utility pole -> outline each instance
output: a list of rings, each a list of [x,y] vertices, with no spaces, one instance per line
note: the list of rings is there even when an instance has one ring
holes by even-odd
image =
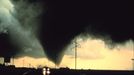
[[[77,51],[79,46],[80,48],[80,45],[77,40],[77,38],[75,38],[73,42],[74,46],[74,54],[75,58],[74,56],[75,62],[74,60],[75,68],[76,70],[77,68],[77,56],[78,58]]]
[[[75,69],[77,69],[77,40],[76,38],[74,42],[75,46]]]
[[[131,59],[132,61],[133,71],[134,69],[134,45],[132,45],[132,50],[133,48],[132,52],[133,50],[133,58]]]
[[[55,70],[56,68],[56,60],[55,61]],[[56,59],[56,57],[54,58]]]
[[[14,65],[14,55],[12,58],[12,65]]]
[[[132,60],[133,71],[134,69],[134,58],[130,60]]]
[[[23,60],[23,68],[24,66],[24,58]]]

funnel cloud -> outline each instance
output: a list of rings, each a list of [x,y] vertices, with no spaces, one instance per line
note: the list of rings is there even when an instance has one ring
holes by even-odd
[[[46,49],[46,53],[50,59],[58,63],[61,61],[56,59],[62,58],[60,57],[64,55],[62,55],[62,52],[64,52],[64,47],[71,43],[69,42],[72,40],[77,36],[81,34],[84,36],[82,37],[86,37],[86,35],[91,35],[91,37],[95,38],[99,38],[105,41],[106,43],[110,41],[113,43],[111,44],[120,44],[125,42],[129,40],[134,40],[134,34],[133,27],[134,29],[133,22],[133,2],[129,1],[108,1],[104,0],[98,1],[54,1],[46,0],[47,10],[46,14],[43,15],[43,19],[41,32],[42,31],[40,35],[42,44],[45,48]]]
[[[109,44],[111,43],[116,45],[117,44],[121,44],[130,40],[134,41],[134,32],[133,27],[134,29],[133,20],[133,2],[131,1],[113,1],[115,0],[109,1],[105,0],[97,1],[63,1],[41,0],[0,0],[3,1],[8,1],[7,3],[10,3],[10,5],[6,6],[6,3],[5,4],[1,2],[0,3],[0,33],[1,39],[5,38],[3,34],[7,36],[6,43],[4,42],[6,41],[0,41],[1,45],[3,42],[10,45],[11,42],[11,47],[13,47],[12,51],[11,51],[4,52],[4,53],[6,57],[6,53],[10,53],[11,52],[11,56],[17,54],[21,53],[25,51],[31,52],[36,50],[43,51],[45,53],[49,60],[53,61],[55,64],[59,65],[61,60],[64,55],[65,48],[70,44],[72,40],[74,40],[77,36],[82,35],[82,37],[87,38],[86,36],[89,35],[93,38],[98,38],[103,40],[107,43]],[[33,52],[33,56],[35,56],[37,52]],[[0,47],[2,52],[4,48]],[[26,53],[27,56],[30,53]],[[4,56],[1,53],[0,56]],[[29,55],[32,56],[32,53]],[[5,45],[3,46],[7,46],[9,45]],[[38,56],[41,57],[43,56]]]

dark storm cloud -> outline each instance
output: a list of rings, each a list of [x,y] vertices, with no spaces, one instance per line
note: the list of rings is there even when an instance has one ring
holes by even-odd
[[[40,42],[37,37],[38,30],[39,26],[38,25],[39,23],[37,19],[39,19],[38,17],[41,13],[43,11],[40,11],[41,9],[38,3],[31,3],[24,0],[17,0],[19,1],[11,0],[0,0],[0,38],[0,56],[6,57],[6,56],[10,57],[14,56],[15,57],[27,56],[36,57],[44,57],[45,55],[44,56],[42,45],[41,46]],[[16,2],[11,2],[14,1]],[[27,6],[28,4],[28,8]]]
[[[133,2],[131,1],[113,1],[115,0],[109,1],[93,1],[95,0],[87,1],[56,1],[46,0],[47,11],[48,12],[43,15],[42,24],[42,28],[40,36],[41,37],[41,41],[46,51],[45,51],[49,58],[53,61],[57,63],[59,63],[61,59],[58,59],[62,56],[62,52],[64,52],[64,47],[67,46],[74,37],[82,33],[86,34],[90,34],[97,38],[99,37],[97,36],[103,36],[104,39],[106,35],[107,36],[115,43],[121,43],[131,39],[134,40],[133,21]]]
[[[15,37],[12,36],[13,40],[9,40],[9,35],[7,34],[3,36],[3,34],[0,35],[0,47],[1,53],[0,51],[0,56],[5,55],[5,56],[9,54],[11,56],[17,53],[18,54],[18,47],[20,47],[19,49],[23,49],[25,47],[29,48],[25,50],[21,53],[25,53],[25,51],[31,51],[31,49],[38,49],[37,45],[38,43],[39,48],[43,46],[44,50],[47,55],[49,59],[57,64],[59,64],[62,58],[64,52],[64,48],[78,35],[82,34],[91,35],[96,38],[100,38],[101,35],[101,39],[105,39],[108,35],[112,42],[117,43],[121,43],[131,39],[132,40],[134,40],[133,21],[133,1],[128,1],[130,0],[124,1],[113,1],[115,0],[109,1],[97,1],[93,0],[89,1],[82,1],[84,0],[78,1],[60,1],[54,0],[56,1],[48,0],[12,0],[15,5],[15,8],[18,13],[14,16],[11,12],[11,18],[14,18],[11,20],[18,20],[14,22],[11,22],[9,25],[3,24],[9,29],[11,23],[13,25],[12,30],[11,27],[9,33],[11,37],[12,33]],[[7,22],[8,21],[2,18],[6,15],[0,15],[0,19],[2,19],[6,24]],[[4,35],[7,31],[5,28],[0,28],[0,31],[4,32]],[[13,43],[19,38],[21,39],[16,42],[18,43],[13,44],[16,46],[12,46],[12,44]],[[36,2],[40,2],[37,6],[42,7],[41,9],[37,7],[36,9]],[[17,23],[19,21],[20,25],[13,24],[12,23]],[[27,53],[23,55],[29,55],[31,56],[32,54]],[[44,10],[42,12],[40,15],[40,10]],[[2,12],[0,13],[4,14],[6,13]],[[1,27],[3,26],[1,23],[0,25]],[[16,33],[15,30],[19,30]],[[25,40],[27,42],[24,42],[24,38]],[[110,40],[105,40],[106,42]],[[37,22],[41,22],[41,24],[39,23]],[[24,37],[23,39],[22,41],[22,37]],[[13,47],[17,47],[17,49],[15,48]],[[20,4],[16,4],[19,3],[20,1]],[[9,50],[12,49],[12,51]],[[35,4],[33,5],[30,4]],[[38,12],[36,13],[33,12]],[[39,34],[39,39],[38,37]]]

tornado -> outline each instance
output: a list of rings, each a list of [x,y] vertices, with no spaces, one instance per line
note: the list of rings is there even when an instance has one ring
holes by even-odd
[[[40,37],[42,45],[44,46],[46,54],[47,54],[48,58],[57,64],[59,64],[62,59],[62,58],[64,55],[65,48],[70,44],[72,44],[70,42],[75,39],[78,35],[83,35],[81,36],[85,38],[89,35],[91,37],[95,39],[99,39],[104,40],[107,45],[115,45],[124,43],[130,40],[133,40],[134,42],[134,32],[133,27],[134,29],[133,20],[133,2],[131,1],[108,1],[104,0],[98,1],[58,1],[46,0],[45,3],[46,1],[47,10],[45,14],[42,14],[42,21]]]
[[[0,52],[0,56],[4,56],[3,55],[7,56],[8,52],[11,56],[15,55],[19,57],[24,56],[39,57],[46,57],[57,65],[59,65],[61,61],[67,46],[71,44],[71,41],[75,39],[76,37],[80,35],[85,38],[86,38],[86,36],[90,35],[90,37],[104,40],[108,45],[115,45],[124,43],[130,40],[134,41],[134,32],[133,27],[134,29],[133,20],[133,2],[131,1],[113,1],[115,0],[109,1],[102,0],[100,1],[62,1],[42,0],[0,0],[0,45],[5,45],[0,49],[3,54],[1,53]],[[4,47],[7,47],[11,49],[11,51],[8,49]],[[6,41],[1,41],[4,39]],[[5,49],[6,51],[3,50]]]

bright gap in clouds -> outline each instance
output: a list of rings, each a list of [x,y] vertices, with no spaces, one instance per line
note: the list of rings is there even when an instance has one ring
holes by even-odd
[[[131,60],[133,57],[133,42],[131,41],[129,41],[123,45],[118,45],[118,46],[111,49],[112,48],[107,47],[107,45],[105,45],[104,41],[103,41],[99,39],[93,39],[89,38],[85,40],[83,40],[80,38],[78,38],[77,41],[79,44],[80,45],[77,49],[77,56],[78,54],[77,61],[77,69],[100,69],[117,70],[132,70],[132,60]],[[44,66],[55,67],[55,64],[47,59],[48,58],[35,58],[29,57],[25,56],[27,57],[17,58],[19,59],[14,59],[14,64],[18,67],[24,67],[22,66],[29,67],[27,66],[35,67]],[[66,49],[67,49],[60,65],[58,66],[61,67],[68,67],[73,69],[75,68],[74,55],[74,46],[70,44]]]
[[[132,60],[131,60],[133,57],[133,48],[134,44],[131,40],[122,45],[119,45],[115,47],[111,48],[110,48],[104,43],[105,42],[99,39],[93,39],[89,38],[85,40],[83,40],[80,38],[78,38],[77,41],[79,43],[80,47],[77,48],[77,68],[80,69],[101,69],[118,70],[132,70]],[[67,49],[67,50],[63,59],[61,63],[61,66],[67,66],[71,68],[72,68],[76,67],[74,65],[75,61],[74,60],[74,49],[72,50],[73,45],[70,45]]]

